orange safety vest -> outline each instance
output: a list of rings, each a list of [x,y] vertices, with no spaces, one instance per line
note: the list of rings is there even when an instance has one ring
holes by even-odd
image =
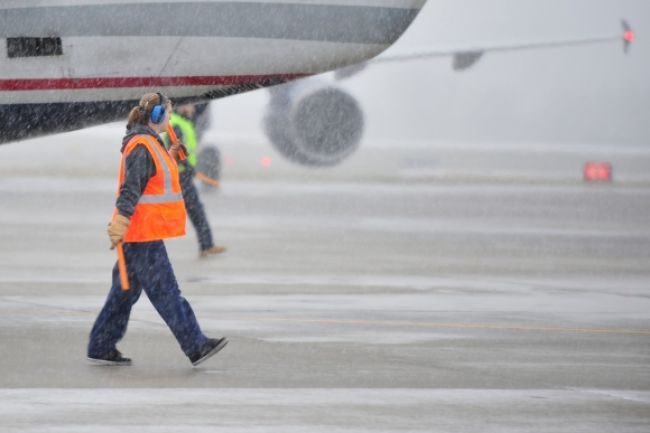
[[[177,164],[163,147],[150,135],[135,135],[127,144],[123,152],[119,173],[118,196],[120,188],[124,181],[125,163],[127,157],[138,145],[143,144],[150,153],[155,164],[156,174],[150,178],[140,198],[130,219],[130,223],[123,242],[147,242],[185,235],[186,213],[180,184]]]

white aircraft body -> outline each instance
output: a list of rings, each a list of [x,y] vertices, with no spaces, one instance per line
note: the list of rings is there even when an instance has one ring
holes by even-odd
[[[60,131],[64,131],[123,118],[144,92],[161,91],[177,102],[199,102],[285,82],[364,61],[380,53],[392,44],[412,22],[426,0],[279,0],[237,1],[213,0],[192,1],[118,0],[107,1],[87,0],[8,0],[0,4],[0,58],[0,143]]]

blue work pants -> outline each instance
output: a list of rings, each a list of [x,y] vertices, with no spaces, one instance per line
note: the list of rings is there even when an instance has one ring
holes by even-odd
[[[201,250],[206,250],[210,248],[214,245],[210,227],[204,207],[200,200],[198,192],[193,179],[194,170],[190,168],[186,168],[180,175],[180,181],[184,200],[187,213],[195,229]]]
[[[88,348],[89,357],[102,356],[116,349],[116,345],[125,335],[132,306],[136,303],[143,289],[146,293],[152,304],[169,327],[179,343],[184,353],[189,356],[199,351],[208,340],[202,332],[191,307],[180,291],[163,242],[155,241],[140,243],[124,243],[124,251],[130,286],[129,291],[122,291],[117,263],[113,268],[112,277],[112,285],[105,304],[96,320],[91,332]]]

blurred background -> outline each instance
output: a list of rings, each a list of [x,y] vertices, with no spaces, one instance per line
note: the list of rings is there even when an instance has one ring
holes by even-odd
[[[388,56],[418,51],[459,49],[621,34],[621,19],[628,19],[637,36],[628,55],[624,54],[621,43],[509,52],[486,53],[470,70],[454,72],[451,57],[376,64],[338,84],[359,101],[365,117],[364,134],[358,151],[337,167],[316,170],[287,164],[269,145],[262,126],[269,97],[267,91],[253,92],[214,102],[212,106],[213,129],[207,139],[219,144],[225,155],[225,173],[234,171],[239,174],[281,171],[310,177],[336,175],[358,179],[370,174],[408,179],[463,180],[509,180],[581,182],[585,162],[594,161],[611,163],[615,181],[647,183],[650,179],[647,168],[650,163],[648,120],[650,116],[649,90],[650,62],[650,43],[643,37],[650,22],[650,3],[642,0],[429,0],[414,23],[400,40],[384,54]],[[256,144],[257,152],[247,152],[244,146]]]
[[[650,183],[648,143],[650,44],[644,36],[650,23],[650,3],[640,0],[429,0],[411,28],[385,55],[397,55],[418,50],[446,50],[622,34],[621,19],[628,19],[637,34],[629,54],[623,54],[622,43],[509,52],[486,53],[469,71],[453,72],[451,57],[375,64],[338,85],[357,99],[364,114],[365,126],[359,149],[341,164],[330,168],[308,168],[288,162],[274,150],[264,132],[263,123],[271,96],[265,89],[211,102],[211,125],[203,143],[216,145],[221,150],[224,179],[258,177],[271,179],[286,176],[321,179],[342,177],[350,179],[381,178],[453,180],[477,179],[482,181],[507,179],[573,182],[582,181],[582,168],[586,161],[605,161],[613,164],[615,181]],[[117,168],[123,121],[94,128],[2,146],[3,156],[0,167],[7,174],[80,174],[113,176]],[[333,73],[315,78],[333,81]],[[47,157],[36,160],[32,155],[37,152]]]
[[[650,136],[645,124],[650,117],[649,90],[650,46],[643,34],[650,23],[650,2],[639,0],[429,0],[414,23],[405,34],[386,54],[398,54],[418,49],[467,48],[621,33],[620,20],[628,19],[638,35],[629,56],[624,56],[621,44],[614,44],[487,54],[470,70],[458,73],[451,69],[451,58],[409,61],[376,65],[344,82],[343,86],[360,100],[366,115],[365,145],[380,141],[468,141],[486,143],[508,141],[522,145],[542,142],[563,143],[644,145]],[[264,92],[253,92],[215,102],[215,127],[224,134],[249,132],[259,126],[268,94]]]

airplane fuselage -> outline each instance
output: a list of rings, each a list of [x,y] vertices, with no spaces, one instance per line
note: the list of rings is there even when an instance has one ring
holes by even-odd
[[[366,60],[380,53],[397,39],[414,19],[426,0],[360,0],[186,1],[118,0],[109,4],[94,0],[22,1],[8,0],[0,6],[0,143],[123,119],[142,94],[151,91],[161,91],[177,102],[200,102],[277,84],[342,67]]]

